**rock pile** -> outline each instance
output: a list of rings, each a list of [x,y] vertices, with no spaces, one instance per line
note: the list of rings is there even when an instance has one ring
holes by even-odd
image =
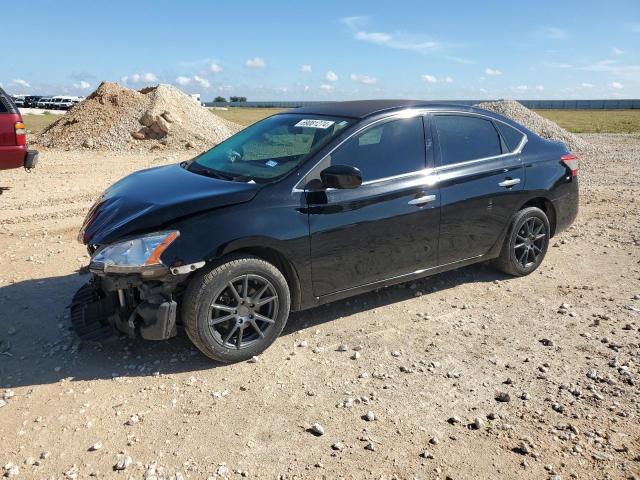
[[[566,144],[571,151],[583,153],[591,153],[594,147],[583,139],[569,132],[558,125],[554,122],[539,115],[516,101],[497,101],[495,102],[483,102],[474,106],[495,112],[511,119],[521,124],[530,130],[544,138],[552,140],[560,141]]]
[[[113,83],[103,82],[93,93],[46,129],[33,140],[34,144],[44,147],[69,149],[122,150],[178,149],[192,148],[205,149],[219,143],[242,128],[216,116],[171,85],[161,85],[137,91]]]

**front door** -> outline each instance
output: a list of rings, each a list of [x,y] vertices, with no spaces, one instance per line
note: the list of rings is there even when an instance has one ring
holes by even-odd
[[[486,117],[460,114],[438,114],[431,117],[435,126],[434,136],[438,142],[437,156],[441,201],[441,219],[439,249],[439,263],[444,265],[486,254],[496,242],[518,203],[524,184],[524,168],[520,157],[507,146],[491,120]]]
[[[436,266],[440,200],[432,168],[427,168],[427,158],[432,158],[430,137],[426,145],[422,116],[410,118],[385,120],[374,124],[356,135],[325,157],[316,168],[317,173],[330,165],[350,165],[361,169],[364,181],[360,187],[348,190],[311,188],[306,191],[309,215],[313,292],[318,297],[431,267]]]

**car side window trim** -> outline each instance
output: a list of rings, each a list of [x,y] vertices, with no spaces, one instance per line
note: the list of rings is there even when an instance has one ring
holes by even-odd
[[[442,163],[442,152],[438,135],[434,133],[433,137],[437,145],[437,153],[436,157],[437,161],[436,170],[440,171],[491,160],[520,155],[524,147],[528,141],[528,136],[518,128],[512,126],[507,123],[489,116],[473,112],[445,111],[438,111],[436,112],[429,112],[427,116],[431,118],[429,123],[432,123],[434,117],[440,115],[453,115],[475,117],[486,119],[492,122],[499,122],[520,132],[523,136],[522,140],[516,149],[512,151],[498,155],[477,158],[444,165]],[[506,145],[499,129],[494,126],[502,144]]]
[[[338,149],[347,142],[367,130],[392,121],[413,118],[418,116],[422,117],[423,135],[423,141],[427,141],[425,137],[427,128],[424,117],[425,111],[416,109],[407,109],[373,121],[352,132],[329,151],[305,173],[295,185],[291,192],[305,192],[305,181],[309,176],[313,175],[315,170],[330,157],[332,153]],[[370,185],[394,179],[399,179],[413,175],[428,175],[434,168],[428,168],[429,160],[428,152],[425,152],[425,163],[424,168],[420,170],[362,182],[362,185]]]
[[[412,172],[396,176],[399,177],[421,174],[427,176],[431,173],[442,170],[494,159],[514,155],[519,155],[528,141],[528,135],[518,128],[506,122],[478,112],[470,112],[455,110],[437,110],[419,109],[407,109],[376,120],[363,126],[352,132],[328,152],[307,171],[293,187],[292,193],[300,193],[305,191],[304,181],[330,154],[346,142],[366,129],[381,122],[402,118],[408,118],[419,115],[423,116],[423,122],[425,133],[429,131],[431,135],[432,146],[431,153],[431,166],[430,163],[429,152],[427,152],[427,168],[422,172]],[[480,158],[443,166],[434,164],[437,159],[439,164],[439,147],[433,127],[432,122],[432,117],[439,114],[449,114],[464,115],[478,117],[492,121],[501,123],[520,132],[524,136],[517,148],[513,151],[492,157]],[[382,178],[372,181],[377,182],[389,180],[389,178]],[[371,183],[363,182],[363,185]]]

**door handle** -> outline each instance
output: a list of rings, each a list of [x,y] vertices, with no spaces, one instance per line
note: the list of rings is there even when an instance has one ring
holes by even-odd
[[[498,185],[502,187],[511,187],[520,183],[521,182],[520,178],[515,178],[513,179],[507,179],[499,183]]]
[[[418,206],[435,201],[436,199],[436,195],[424,195],[413,199],[408,202],[409,205],[416,205]]]

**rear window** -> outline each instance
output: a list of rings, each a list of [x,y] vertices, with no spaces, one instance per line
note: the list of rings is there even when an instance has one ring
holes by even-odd
[[[447,165],[472,160],[502,155],[502,146],[499,135],[492,122],[478,117],[457,115],[434,115],[441,152],[442,165]]]
[[[515,151],[519,146],[523,139],[525,135],[519,131],[512,127],[506,124],[500,122],[496,122],[497,127],[505,141],[510,152]]]

